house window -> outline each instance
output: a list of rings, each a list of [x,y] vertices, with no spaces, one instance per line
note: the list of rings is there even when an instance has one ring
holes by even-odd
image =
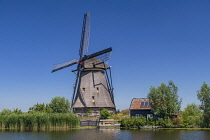
[[[94,104],[95,101],[94,96],[92,96],[92,101]]]
[[[148,101],[143,101],[142,103],[141,101],[140,107],[150,107],[150,105]]]
[[[140,114],[136,114],[136,118],[137,117],[143,116]]]
[[[147,121],[149,119],[153,119],[153,114],[147,114]]]
[[[82,88],[82,93],[85,93],[85,88]]]
[[[99,93],[99,87],[96,87],[97,93]]]

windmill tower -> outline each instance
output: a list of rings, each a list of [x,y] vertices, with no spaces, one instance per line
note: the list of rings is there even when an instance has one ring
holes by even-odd
[[[116,109],[114,101],[113,88],[112,84],[111,67],[109,66],[105,63],[109,60],[111,51],[112,51],[112,48],[108,48],[92,54],[88,55],[84,55],[84,53],[88,52],[89,41],[90,29],[90,13],[88,13],[84,14],[84,15],[80,46],[79,53],[79,60],[74,59],[64,63],[54,65],[52,72],[54,72],[73,65],[77,64],[77,69],[72,71],[72,72],[76,73],[76,80],[74,85],[74,89],[71,104],[74,113],[80,114],[82,115],[86,113],[87,111],[91,109],[95,115],[99,114],[101,109],[105,108],[109,110],[109,112],[114,112]]]

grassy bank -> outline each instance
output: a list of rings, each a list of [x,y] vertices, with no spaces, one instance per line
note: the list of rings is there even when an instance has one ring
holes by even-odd
[[[129,118],[123,118],[121,123],[121,127],[129,129],[139,129],[145,127],[151,127],[151,129],[159,127],[157,128],[160,129],[189,129],[187,130],[191,129],[194,130],[192,129],[199,130],[197,129],[206,130],[210,130],[209,128],[202,128],[198,125],[182,125],[184,124],[179,122],[181,121],[174,120],[169,118],[165,119],[157,120],[146,120],[146,118],[144,117],[131,117]]]
[[[0,115],[0,128],[3,129],[65,129],[74,128],[79,126],[79,118],[73,114],[69,113],[35,113],[29,114],[31,113],[25,113],[19,114],[11,113],[13,114],[4,115]]]

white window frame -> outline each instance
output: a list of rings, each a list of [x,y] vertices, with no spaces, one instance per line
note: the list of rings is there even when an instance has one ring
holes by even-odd
[[[147,114],[147,121],[149,118],[149,116],[152,120],[154,116],[153,115],[153,114]]]
[[[139,117],[143,115],[140,114],[135,114],[135,117]]]

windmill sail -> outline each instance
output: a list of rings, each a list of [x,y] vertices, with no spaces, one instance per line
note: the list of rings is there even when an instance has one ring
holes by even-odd
[[[80,54],[80,59],[82,58],[84,53],[88,52],[89,41],[90,35],[90,14],[89,12],[84,15],[83,24],[81,39],[80,45],[79,56]]]
[[[58,71],[59,70],[73,65],[76,64],[77,60],[75,59],[68,61],[64,63],[56,64],[53,66],[53,68],[52,72]]]
[[[107,52],[107,53],[102,54],[96,57],[98,59],[104,62],[108,61],[109,60],[111,56],[111,52]]]
[[[105,49],[101,51],[94,53],[90,55],[88,55],[82,58],[81,61],[85,61],[85,60],[89,59],[100,56],[101,55],[108,53],[112,51],[112,50],[111,46],[110,48]]]

